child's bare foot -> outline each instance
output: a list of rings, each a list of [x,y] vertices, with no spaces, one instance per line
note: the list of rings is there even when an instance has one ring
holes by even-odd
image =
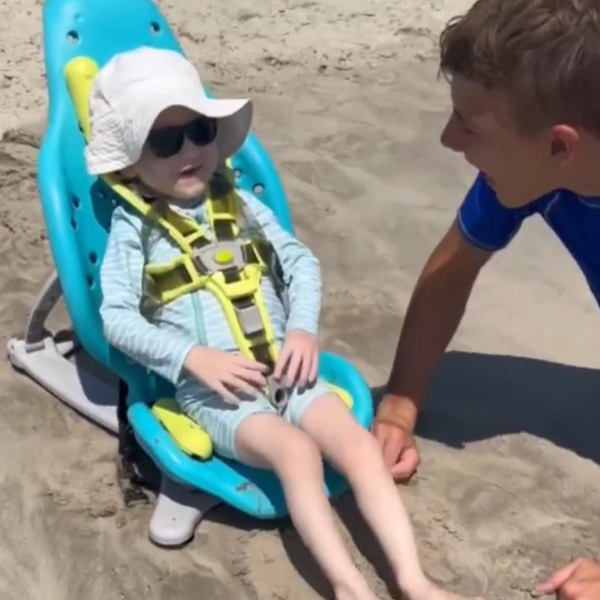
[[[480,598],[471,597],[467,597],[460,595],[455,594],[445,590],[438,588],[434,588],[428,596],[423,600],[484,600]]]
[[[378,600],[376,595],[371,591],[365,583],[364,583],[354,585],[342,584],[334,587],[334,594],[335,600]]]
[[[467,597],[452,593],[441,588],[432,583],[428,583],[425,587],[420,587],[411,592],[410,590],[405,590],[403,600],[484,600],[481,598]]]

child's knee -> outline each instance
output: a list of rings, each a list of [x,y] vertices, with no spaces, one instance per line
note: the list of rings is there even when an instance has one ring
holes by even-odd
[[[384,464],[381,449],[375,437],[368,431],[357,424],[348,434],[340,445],[339,452],[343,455],[342,460],[347,466],[349,470],[361,470],[373,468],[380,464]]]
[[[309,436],[299,429],[291,428],[282,449],[277,458],[278,467],[283,470],[299,472],[308,468],[312,468],[322,462],[321,455],[318,447]]]

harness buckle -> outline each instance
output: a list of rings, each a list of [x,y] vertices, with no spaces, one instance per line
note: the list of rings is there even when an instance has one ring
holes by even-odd
[[[240,271],[244,266],[244,258],[243,247],[239,240],[230,240],[232,241],[209,242],[198,247],[194,247],[192,253],[192,258],[194,265],[201,275],[212,275],[219,272],[226,274],[230,270]]]
[[[290,389],[281,383],[275,380],[272,375],[267,378],[268,395],[267,397],[270,404],[276,409],[279,414],[283,414],[289,402],[291,394]]]
[[[192,262],[199,275],[207,275],[209,270],[206,264],[202,259],[202,248],[194,248],[191,256]]]

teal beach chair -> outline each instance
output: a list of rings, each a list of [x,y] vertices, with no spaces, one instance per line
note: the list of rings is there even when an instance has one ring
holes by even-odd
[[[111,188],[86,173],[83,151],[85,142],[64,71],[74,59],[87,58],[101,67],[116,53],[144,45],[183,51],[156,6],[148,0],[47,0],[44,5],[43,34],[50,109],[38,164],[38,183],[48,237],[56,270],[43,287],[30,314],[23,338],[10,339],[7,354],[15,367],[24,372],[66,404],[111,433],[118,433],[117,401],[119,381],[127,384],[127,418],[138,442],[161,472],[161,488],[150,524],[150,538],[159,545],[179,545],[191,539],[200,520],[209,508],[222,502],[258,519],[270,519],[288,515],[280,484],[272,473],[242,465],[213,454],[201,457],[182,447],[160,420],[156,402],[174,395],[170,385],[110,347],[103,335],[99,309],[101,298],[99,271],[104,253],[112,210],[118,201]],[[269,156],[252,133],[232,161],[238,187],[253,192],[275,212],[282,226],[293,234],[293,226],[284,190]],[[332,384],[347,392],[355,419],[366,428],[370,426],[373,414],[370,390],[357,370],[342,357],[322,352],[320,374]],[[61,341],[45,329],[46,318],[62,294],[72,325],[75,341]],[[326,491],[333,498],[347,489],[347,483],[333,469],[326,467]]]

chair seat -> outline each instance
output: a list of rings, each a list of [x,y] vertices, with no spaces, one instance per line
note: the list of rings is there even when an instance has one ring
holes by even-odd
[[[227,504],[257,518],[264,519],[276,518],[288,515],[281,484],[272,472],[247,466],[213,453],[208,459],[201,459],[184,450],[148,405],[143,402],[136,402],[129,408],[129,418],[137,438],[142,446],[154,460],[165,475],[188,488],[202,490],[218,498]],[[351,397],[353,415],[362,426],[369,427],[372,420],[372,406],[370,390],[357,370],[346,359],[323,351],[320,366],[320,374],[336,391],[340,389],[350,391],[342,394],[346,402]],[[325,465],[325,491],[331,499],[347,490],[347,483],[334,469]],[[198,428],[206,437],[201,437],[206,446],[197,443],[200,452],[206,452],[210,438],[204,431]]]
[[[201,460],[209,460],[213,454],[213,447],[211,439],[206,430],[196,423],[182,411],[174,399],[170,398],[162,398],[153,404],[151,411],[173,439],[179,448],[185,453],[194,458]],[[340,396],[348,408],[352,409],[353,402],[351,394],[346,390],[330,383],[329,386],[332,392]]]

